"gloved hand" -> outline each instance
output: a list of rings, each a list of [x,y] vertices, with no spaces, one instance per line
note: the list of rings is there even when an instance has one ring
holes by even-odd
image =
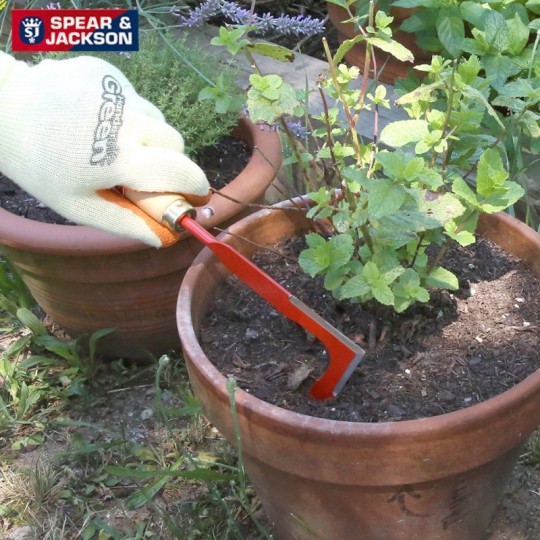
[[[73,222],[92,226],[136,239],[153,246],[160,247],[173,243],[177,237],[151,219],[111,188],[122,186],[138,191],[182,193],[193,206],[205,204],[209,197],[209,186],[203,171],[183,153],[184,145],[181,135],[166,123],[160,111],[153,105],[139,96],[126,78],[117,68],[100,59],[82,56],[63,60],[45,60],[33,67],[0,51],[0,171],[41,202]]]

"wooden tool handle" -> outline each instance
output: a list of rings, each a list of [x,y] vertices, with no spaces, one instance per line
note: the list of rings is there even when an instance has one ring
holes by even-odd
[[[172,231],[177,231],[182,229],[178,222],[181,217],[187,214],[194,218],[197,212],[181,195],[172,193],[153,193],[136,191],[124,188],[123,191],[124,196],[132,202],[157,222],[161,223],[169,227]]]

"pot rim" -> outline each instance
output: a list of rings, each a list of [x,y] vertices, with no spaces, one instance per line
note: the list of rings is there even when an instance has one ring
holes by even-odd
[[[149,249],[148,245],[138,241],[91,227],[82,225],[65,225],[44,223],[16,215],[0,207],[0,244],[19,249],[24,249],[35,252],[62,255],[105,255],[109,253],[133,252]],[[212,228],[230,219],[245,207],[250,201],[259,197],[270,185],[278,171],[282,160],[281,144],[276,133],[262,130],[247,118],[240,116],[238,126],[232,131],[234,135],[246,141],[252,147],[252,154],[245,168],[226,186],[221,191],[224,195],[243,201],[243,206],[214,192],[206,206],[212,207],[214,214],[208,218],[198,210],[197,220],[204,228]]]
[[[410,440],[432,440],[434,431],[438,432],[441,438],[448,440],[463,432],[473,432],[491,422],[491,430],[496,431],[498,426],[503,426],[508,415],[525,403],[535,400],[540,404],[540,368],[518,384],[502,393],[480,403],[455,411],[435,416],[418,419],[375,423],[334,420],[315,417],[284,409],[253,396],[241,389],[236,394],[237,407],[255,422],[257,417],[263,417],[282,433],[297,433],[301,428],[304,440],[331,440],[337,431],[344,435],[353,437],[356,445],[361,440],[366,444],[366,439],[391,442]],[[198,368],[205,378],[216,386],[222,400],[228,402],[228,393],[225,385],[226,378],[207,357],[199,343],[194,329],[191,308],[193,294],[202,275],[207,272],[206,265],[216,265],[216,258],[208,248],[204,248],[188,270],[180,288],[177,306],[177,322],[183,347],[188,357],[197,358]],[[504,226],[532,234],[536,246],[540,251],[540,235],[508,214],[501,213],[484,217],[484,221],[495,220],[502,221]],[[271,213],[276,214],[275,210],[262,210],[251,215],[234,224],[229,230],[236,235],[240,226],[247,225]],[[539,426],[540,420],[528,418],[529,424]],[[227,233],[221,233],[220,239],[227,242]],[[500,438],[502,445],[506,434],[502,433]],[[285,206],[291,203],[285,202],[274,206]],[[522,439],[528,438],[529,433],[523,433]]]

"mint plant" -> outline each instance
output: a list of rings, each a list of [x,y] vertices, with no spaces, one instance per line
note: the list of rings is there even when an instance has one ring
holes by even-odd
[[[483,72],[479,56],[453,61],[436,56],[429,65],[419,66],[427,78],[401,95],[397,105],[407,112],[409,119],[388,124],[379,134],[378,110],[391,107],[384,86],[373,84],[361,76],[359,69],[340,64],[349,47],[360,41],[366,41],[367,72],[378,48],[406,61],[412,58],[411,53],[392,38],[392,18],[371,3],[365,30],[352,40],[345,41],[333,57],[323,39],[329,64],[329,74],[316,82],[315,88],[295,89],[276,73],[262,73],[252,55],[257,50],[286,60],[291,53],[278,46],[267,45],[252,40],[250,20],[221,28],[213,44],[227,49],[231,55],[246,54],[254,70],[245,98],[245,109],[252,121],[284,132],[286,163],[294,167],[307,189],[312,204],[307,213],[314,223],[314,231],[306,236],[307,248],[300,254],[299,263],[310,276],[324,276],[324,285],[336,298],[366,303],[371,301],[403,311],[416,302],[428,302],[430,288],[458,289],[458,278],[441,264],[444,253],[451,241],[466,246],[474,241],[479,212],[496,212],[514,204],[523,194],[521,187],[509,179],[506,154],[499,149],[499,138],[482,129],[482,125],[491,120],[503,131],[504,125],[489,101],[490,83]],[[356,129],[367,111],[374,112],[373,138],[363,141]],[[309,101],[314,91],[321,96],[323,106],[321,114],[309,115]]]
[[[400,25],[400,30],[415,34],[417,44],[424,49],[442,54],[448,57],[456,58],[463,52],[467,50],[466,43],[468,39],[477,39],[481,31],[487,38],[484,45],[500,52],[505,52],[506,47],[504,43],[509,39],[515,42],[509,50],[512,54],[519,54],[521,45],[517,45],[525,37],[523,48],[527,45],[526,33],[523,32],[522,25],[526,27],[540,14],[540,5],[537,0],[491,0],[484,2],[469,0],[397,0],[391,4],[396,7],[409,8],[414,10],[408,18]]]
[[[429,288],[440,287],[455,290],[459,285],[456,276],[439,264],[450,240],[466,245],[473,243],[479,213],[500,211],[515,203],[524,193],[516,182],[509,181],[502,154],[497,148],[497,140],[483,132],[479,120],[486,116],[498,117],[486,99],[487,80],[480,76],[480,63],[476,57],[454,63],[435,56],[431,64],[419,67],[428,74],[428,80],[398,100],[411,119],[391,123],[371,142],[356,142],[355,124],[341,124],[335,105],[329,103],[321,120],[326,127],[313,133],[324,142],[313,159],[330,156],[339,181],[333,186],[325,185],[310,196],[315,204],[307,214],[314,219],[329,219],[336,232],[329,238],[317,232],[307,236],[308,248],[300,255],[300,264],[312,277],[323,274],[325,286],[338,298],[362,302],[374,300],[401,312],[415,302],[429,301]],[[363,107],[389,106],[381,86],[374,93],[363,96],[351,84],[358,76],[358,69],[341,67],[331,69],[331,77],[322,84],[325,93],[349,110],[357,110],[357,103],[364,103]],[[332,150],[334,134],[345,134],[346,144],[340,143],[338,154]],[[466,181],[474,172],[476,183]],[[381,143],[394,148],[390,150],[381,147]],[[437,254],[429,256],[429,249]]]

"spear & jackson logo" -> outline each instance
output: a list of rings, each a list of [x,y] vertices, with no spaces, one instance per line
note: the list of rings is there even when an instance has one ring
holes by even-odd
[[[66,9],[42,10],[38,9],[24,10],[12,9],[12,32],[13,40],[12,47],[13,51],[137,51],[139,47],[138,38],[138,10],[111,9]]]

